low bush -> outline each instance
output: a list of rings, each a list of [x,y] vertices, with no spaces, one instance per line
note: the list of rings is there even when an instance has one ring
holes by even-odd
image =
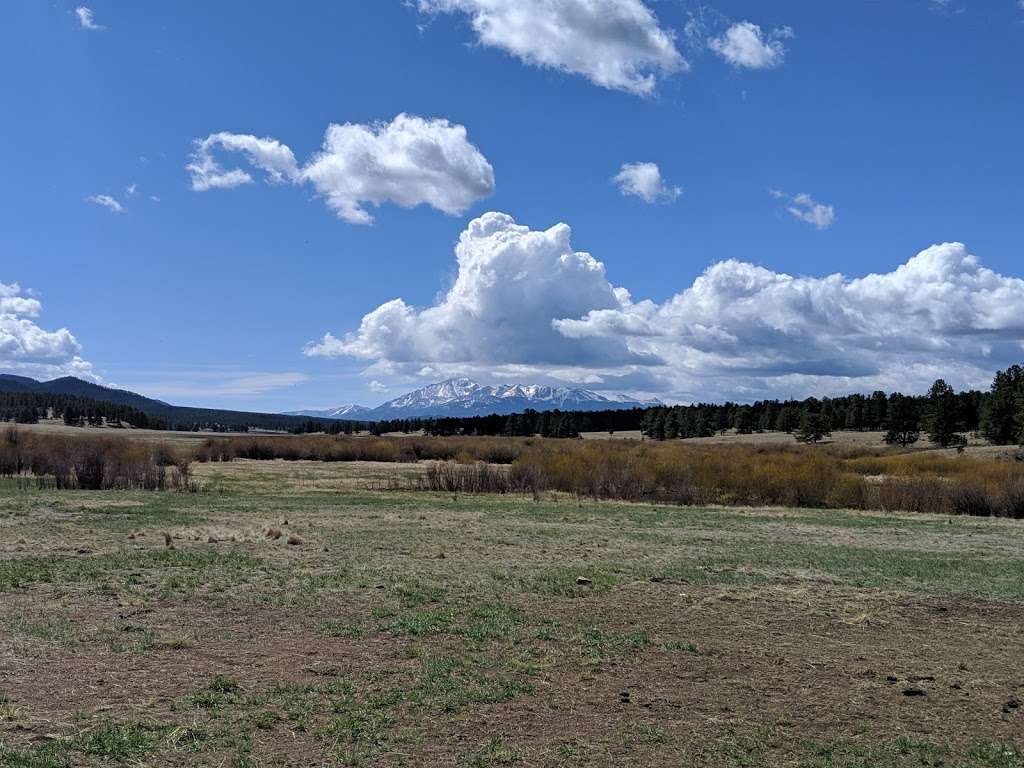
[[[0,435],[0,475],[31,476],[57,488],[190,488],[189,461],[230,461],[234,459],[403,462],[424,462],[426,468],[414,487],[442,492],[538,494],[549,490],[595,499],[673,503],[868,509],[1024,518],[1024,463],[965,455],[951,456],[930,451],[841,446],[751,445],[708,445],[679,441],[593,441],[532,438],[291,436],[217,437],[188,448],[117,437],[53,436],[9,428]]]
[[[186,452],[175,452],[166,445],[121,437],[48,435],[21,431],[14,427],[7,427],[0,436],[0,476],[32,476],[40,486],[61,489],[106,490],[144,489],[149,490],[188,490],[192,488],[190,476],[191,455]]]
[[[422,460],[459,460],[465,463],[483,461],[493,464],[510,464],[519,457],[528,441],[510,438],[434,437],[361,437],[317,435],[299,436],[281,436],[211,438],[203,441],[193,456],[200,462],[215,461],[229,461],[236,458],[262,460],[271,459],[335,462],[366,461],[395,462],[414,462]]]
[[[922,452],[914,455],[895,454],[864,457],[857,452],[829,452],[803,447],[699,446],[676,443],[660,443],[536,441],[523,449],[509,467],[466,461],[471,450],[461,447],[455,460],[430,463],[417,487],[446,492],[538,493],[556,491],[597,499],[675,503],[863,509],[1024,518],[1024,469],[1017,462],[962,457],[950,458]]]

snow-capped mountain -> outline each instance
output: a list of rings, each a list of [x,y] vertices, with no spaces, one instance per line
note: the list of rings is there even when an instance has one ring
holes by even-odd
[[[289,412],[283,415],[304,416],[315,418],[346,419],[353,420],[365,419],[372,409],[359,405],[353,404],[349,404],[334,408],[321,410],[314,410],[314,409]]]
[[[490,386],[480,384],[468,378],[462,377],[436,383],[408,393],[372,409],[352,406],[324,411],[301,411],[294,415],[328,418],[379,420],[424,417],[502,415],[522,412],[528,409],[542,411],[560,409],[577,411],[620,409],[658,405],[659,401],[639,401],[620,396],[607,396],[586,389],[537,385],[510,385]]]

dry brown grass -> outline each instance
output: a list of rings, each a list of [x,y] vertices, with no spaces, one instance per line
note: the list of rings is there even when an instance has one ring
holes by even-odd
[[[190,451],[164,444],[130,440],[122,437],[97,435],[77,437],[23,431],[14,427],[5,427],[0,435],[0,476],[18,477],[29,476],[44,485],[51,485],[59,489],[116,490],[143,489],[147,490],[190,489]]]
[[[581,442],[546,441],[527,446],[508,469],[451,462],[429,468],[422,482],[428,489],[449,492],[522,492],[561,491],[595,499],[644,500],[686,504],[710,504],[894,510],[1024,518],[1024,466],[1019,462],[929,453],[901,454],[879,449],[731,445],[699,446],[676,443]]]
[[[190,460],[220,463],[238,459],[330,462],[424,463],[424,470],[391,485],[447,492],[536,494],[553,490],[587,498],[676,503],[894,510],[1024,518],[1024,463],[1007,454],[993,454],[974,449],[963,455],[945,451],[899,450],[884,446],[839,442],[815,446],[768,443],[701,444],[693,441],[559,440],[537,438],[282,436],[208,438],[198,445],[168,444],[111,437],[66,438],[8,430],[0,442],[0,475],[32,475],[61,488],[190,488]]]

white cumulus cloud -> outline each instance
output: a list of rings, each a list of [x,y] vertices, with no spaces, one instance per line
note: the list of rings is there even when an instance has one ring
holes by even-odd
[[[79,22],[81,28],[90,31],[100,31],[105,29],[106,27],[95,22],[94,13],[91,9],[85,6],[79,6],[75,8],[74,12]]]
[[[117,213],[124,213],[124,209],[120,202],[111,196],[106,194],[99,194],[89,196],[85,198],[86,202],[94,203]]]
[[[663,178],[658,165],[652,162],[623,163],[618,174],[612,179],[618,186],[622,194],[636,196],[648,203],[655,203],[661,201],[671,201],[677,199],[682,193],[682,187],[668,185]]]
[[[494,193],[494,170],[479,150],[468,141],[466,127],[441,119],[427,119],[400,113],[393,121],[368,124],[330,124],[322,148],[302,167],[289,147],[274,139],[222,132],[198,140],[188,165],[193,191],[236,187],[253,181],[251,174],[240,168],[224,169],[214,155],[214,150],[241,153],[252,166],[265,172],[272,183],[310,184],[334,212],[345,221],[358,224],[372,224],[373,218],[365,206],[392,203],[409,209],[423,203],[449,214],[460,214],[473,203]]]
[[[754,69],[763,69],[777,67],[783,62],[785,51],[782,39],[792,37],[792,29],[785,27],[768,32],[762,32],[760,26],[748,21],[742,21],[732,25],[719,37],[711,38],[707,45],[733,66]]]
[[[584,364],[632,358],[625,346],[571,339],[553,329],[552,318],[581,315],[595,308],[619,308],[621,298],[606,278],[603,265],[588,254],[572,250],[569,227],[561,223],[541,232],[528,229],[506,214],[490,212],[472,221],[461,235],[456,249],[459,271],[453,286],[435,306],[420,310],[397,298],[384,304],[364,317],[358,330],[339,338],[329,334],[305,347],[305,354],[312,356],[352,356],[365,359],[420,365],[427,363],[563,363]]]
[[[366,314],[358,328],[340,336],[329,334],[305,347],[305,355],[348,356],[369,361],[369,373],[412,376],[484,371],[520,380],[543,377],[594,383],[595,388],[640,390],[679,400],[807,396],[880,388],[922,391],[939,375],[961,386],[984,386],[994,370],[1020,360],[1024,350],[1024,280],[989,270],[959,242],[931,246],[891,271],[863,276],[793,276],[740,260],[718,262],[665,302],[635,301],[627,290],[609,283],[602,262],[571,248],[569,227],[563,223],[541,231],[530,230],[503,213],[488,213],[471,222],[455,247],[459,272],[451,289],[432,306],[418,309],[397,298]]]
[[[42,312],[41,303],[34,297],[26,296],[17,283],[8,284],[0,283],[0,370],[44,379],[62,375],[72,375],[95,379],[91,365],[80,357],[81,347],[71,332],[65,328],[54,331],[47,331],[36,324],[35,320]]]
[[[689,66],[677,49],[674,34],[661,26],[651,9],[641,0],[418,0],[418,8],[425,13],[462,13],[467,15],[480,43],[503,50],[528,64],[583,76],[598,86],[644,95],[653,93],[659,77],[686,70]]]

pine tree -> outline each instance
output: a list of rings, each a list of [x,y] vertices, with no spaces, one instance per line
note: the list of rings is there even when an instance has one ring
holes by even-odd
[[[755,423],[753,411],[750,406],[745,405],[737,409],[734,417],[733,424],[735,431],[739,434],[751,434],[756,424]]]
[[[779,413],[775,426],[777,430],[787,433],[791,433],[800,426],[800,414],[798,410],[791,406],[785,406]]]
[[[815,444],[825,437],[830,436],[831,431],[825,418],[821,412],[804,411],[802,415],[799,429],[794,437],[800,442],[811,444]]]
[[[920,429],[917,407],[913,398],[907,397],[899,393],[894,393],[888,403],[886,426],[887,430],[884,439],[887,444],[897,444],[905,447],[916,442],[919,438]]]
[[[865,413],[866,428],[870,430],[877,430],[882,428],[885,422],[887,415],[888,399],[886,393],[879,390],[872,393],[869,401],[866,406]]]
[[[679,438],[682,430],[682,420],[678,408],[671,408],[665,418],[664,433],[665,438],[670,440]]]
[[[1024,368],[1015,364],[1005,371],[997,371],[991,388],[991,392],[984,409],[980,429],[985,438],[993,444],[1002,445],[1014,444],[1020,441],[1024,424],[1021,420],[1021,409],[1024,404]]]
[[[850,399],[845,416],[845,428],[849,430],[859,430],[863,429],[864,423],[864,398],[860,395],[853,395]]]
[[[957,398],[952,387],[943,380],[939,378],[930,389],[927,398],[927,408],[926,429],[929,439],[934,443],[944,448],[966,444],[966,440],[961,433],[958,403]]]

